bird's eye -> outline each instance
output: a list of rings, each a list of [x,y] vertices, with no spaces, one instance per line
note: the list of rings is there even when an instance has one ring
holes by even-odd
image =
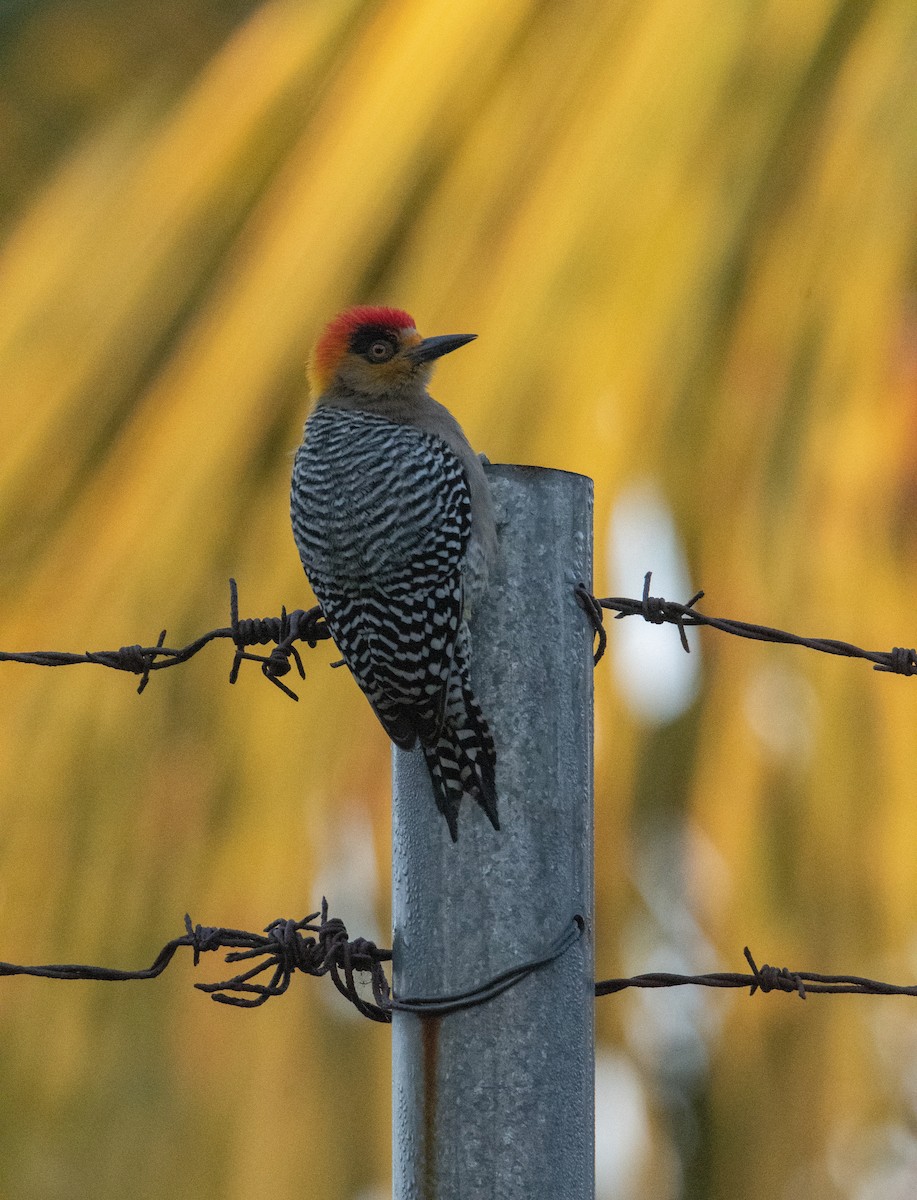
[[[372,343],[369,347],[367,353],[367,357],[371,362],[380,363],[387,361],[394,355],[394,349],[391,343],[383,338]]]

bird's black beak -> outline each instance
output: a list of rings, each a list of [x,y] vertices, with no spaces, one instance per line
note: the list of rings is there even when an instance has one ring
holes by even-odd
[[[427,338],[406,352],[405,356],[416,364],[428,363],[465,345],[476,338],[476,334],[457,334],[453,335],[441,335]]]

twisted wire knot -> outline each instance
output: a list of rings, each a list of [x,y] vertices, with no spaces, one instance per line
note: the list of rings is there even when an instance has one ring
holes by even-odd
[[[116,654],[119,668],[136,674],[144,674],[149,670],[150,654],[139,644],[120,647]]]
[[[233,639],[237,645],[266,645],[273,641],[281,641],[281,620],[277,618],[238,618],[233,626]]]
[[[647,622],[657,624],[666,623],[668,604],[664,598],[644,595],[641,605],[642,616]]]
[[[806,990],[804,982],[800,975],[790,971],[786,968],[778,968],[765,963],[759,969],[749,949],[745,947],[744,953],[755,980],[751,985],[749,994],[753,995],[758,988],[765,994],[775,990],[786,992],[796,992],[802,999],[806,999]]]
[[[265,930],[270,944],[270,949],[277,957],[284,970],[291,973],[295,970],[300,970],[310,974],[315,974],[314,956],[311,952],[316,943],[314,939],[305,939],[300,932],[300,923],[293,920],[280,918],[268,925]]]
[[[876,669],[883,669],[892,673],[896,673],[906,676],[913,676],[917,670],[917,651],[912,648],[894,647],[889,654],[889,661],[886,667]]]
[[[221,931],[219,927],[209,927],[199,924],[193,925],[189,914],[185,914],[185,927],[193,952],[193,962],[196,967],[199,963],[201,954],[220,949],[222,945]]]

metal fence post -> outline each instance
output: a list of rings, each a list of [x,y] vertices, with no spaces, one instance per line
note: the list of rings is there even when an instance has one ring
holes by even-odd
[[[473,684],[495,736],[501,832],[496,833],[470,798],[461,805],[458,845],[453,845],[434,803],[422,755],[393,752],[393,869],[394,981],[396,996],[436,996],[466,989],[535,956],[562,933],[576,913],[585,917],[585,933],[559,958],[496,998],[473,1008],[434,1018],[395,1012],[393,1024],[393,1200],[594,1200],[592,634],[572,591],[578,578],[591,587],[592,481],[582,476],[547,469],[499,465],[487,468],[500,522],[500,558],[472,624]]]

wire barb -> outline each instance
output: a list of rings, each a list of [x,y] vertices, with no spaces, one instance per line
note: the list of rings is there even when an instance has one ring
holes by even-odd
[[[765,994],[770,991],[777,990],[789,992],[796,991],[802,1000],[806,999],[805,985],[801,975],[791,972],[786,968],[776,968],[764,963],[759,970],[747,945],[744,949],[744,955],[754,975],[754,981],[751,986],[749,994],[754,995],[755,991],[759,989]]]
[[[230,979],[219,983],[196,983],[195,988],[210,995],[214,1001],[236,1007],[250,1008],[259,1007],[272,997],[285,994],[296,971],[318,977],[329,974],[337,990],[365,1016],[379,1022],[391,1021],[388,1009],[389,987],[381,963],[391,958],[391,951],[381,950],[365,938],[349,941],[345,924],[338,918],[329,918],[327,900],[323,898],[320,910],[298,921],[278,919],[270,923],[261,934],[237,934],[246,944],[226,955],[226,963],[263,959]],[[375,1004],[364,1000],[357,990],[355,974],[369,972]],[[251,982],[267,971],[273,972],[266,983]]]
[[[293,642],[301,639],[313,649],[320,637],[329,637],[329,633],[316,630],[316,623],[321,617],[321,610],[317,607],[308,611],[298,610],[288,614],[284,605],[281,609],[281,618],[253,619],[240,620],[238,614],[238,595],[236,581],[230,578],[230,624],[231,634],[236,650],[229,678],[231,684],[236,683],[242,660],[258,661],[265,677],[291,699],[298,701],[299,696],[280,680],[291,670],[289,659],[293,658],[301,678],[305,681],[306,675],[300,654]],[[251,645],[267,645],[272,641],[277,644],[268,656],[252,654],[246,648]]]

